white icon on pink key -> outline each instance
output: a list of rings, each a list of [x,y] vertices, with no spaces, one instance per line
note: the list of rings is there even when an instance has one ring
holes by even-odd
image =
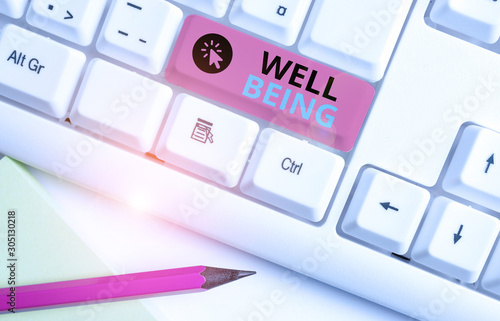
[[[204,72],[213,74],[221,72],[228,67],[232,59],[232,47],[226,38],[218,34],[208,34],[199,38],[194,45],[192,55],[193,55],[193,59],[198,68]]]
[[[206,48],[202,48],[201,51],[205,53],[203,58],[209,58],[209,64],[210,66],[215,65],[216,69],[220,69],[220,65],[219,62],[223,61],[223,60],[218,53],[222,53],[222,50],[217,48],[221,45],[218,43],[214,44],[213,39],[210,44],[210,46],[206,43],[204,43],[204,44]]]

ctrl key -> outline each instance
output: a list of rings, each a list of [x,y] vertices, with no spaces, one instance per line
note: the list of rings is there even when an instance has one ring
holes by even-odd
[[[0,31],[0,95],[4,96],[55,117],[60,118],[64,116],[68,108],[86,59],[85,54],[14,25],[7,25]]]
[[[326,151],[305,142],[268,128],[262,132],[240,186],[243,193],[313,222],[319,222],[324,215],[344,167],[344,160],[339,156]]]

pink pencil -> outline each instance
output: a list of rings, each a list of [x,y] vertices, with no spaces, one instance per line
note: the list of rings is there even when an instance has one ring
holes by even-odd
[[[83,302],[94,303],[107,302],[113,299],[134,298],[152,294],[169,293],[190,290],[204,291],[229,282],[251,275],[256,273],[252,271],[245,271],[199,266],[128,274],[58,282],[5,288],[0,289],[0,311],[16,311],[20,309],[36,308],[72,304]]]

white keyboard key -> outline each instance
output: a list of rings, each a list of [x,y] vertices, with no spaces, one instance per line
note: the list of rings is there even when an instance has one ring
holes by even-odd
[[[500,244],[497,245],[487,266],[481,282],[482,286],[488,291],[500,295]]]
[[[495,0],[436,0],[430,12],[430,17],[433,22],[471,37],[487,43],[494,43],[500,38],[500,2]]]
[[[3,0],[1,1],[0,2],[0,14],[4,14],[13,18],[21,18],[23,15],[25,11],[27,4],[28,4],[28,0]]]
[[[318,148],[305,142],[268,128],[262,132],[247,169],[242,180],[241,187],[242,192],[270,204],[313,222],[319,222],[324,215],[344,167],[344,161],[341,157]]]
[[[443,188],[449,192],[466,199],[490,208],[496,211],[500,211],[500,134],[489,129],[473,125],[467,127],[463,133],[446,174],[443,184]]]
[[[157,74],[161,71],[182,18],[182,10],[163,0],[115,0],[111,6],[102,30],[96,45],[98,51],[113,58],[150,73]]]
[[[59,118],[64,116],[68,108],[86,59],[84,54],[41,36],[13,25],[5,25],[0,34],[0,94],[52,116]]]
[[[152,147],[169,104],[173,91],[168,87],[137,74],[99,59],[95,59],[90,62],[72,111],[70,118],[73,123],[96,133],[98,137],[104,136],[143,152],[148,152]]]
[[[177,97],[162,134],[156,152],[157,157],[170,163],[185,169],[227,187],[233,187],[237,185],[259,130],[259,126],[254,122],[199,99],[186,94],[182,94]]]
[[[411,5],[412,1],[408,0],[395,1],[391,0],[320,0],[315,2],[299,44],[299,51],[306,55],[371,81],[380,80],[384,74],[387,65]]]
[[[233,24],[285,45],[294,45],[312,0],[236,0],[231,10],[230,16],[230,20]]]
[[[408,250],[420,223],[430,198],[430,194],[425,190],[417,186],[372,168],[368,168],[363,172],[347,211],[342,227],[345,232],[367,242],[397,254],[405,254]]]
[[[205,13],[219,18],[224,16],[227,10],[231,0],[174,0],[175,2],[183,4]]]
[[[83,46],[89,45],[92,41],[106,5],[106,0],[75,0],[71,1],[43,0],[33,0],[30,6],[26,17],[29,24]]]
[[[468,283],[476,282],[484,266],[500,230],[500,221],[493,217],[461,204],[439,196],[434,201],[428,213],[413,249],[412,254],[414,260],[431,268]]]

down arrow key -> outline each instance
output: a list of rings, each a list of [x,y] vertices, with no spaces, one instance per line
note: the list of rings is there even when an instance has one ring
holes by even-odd
[[[463,228],[463,225],[460,225],[460,227],[457,234],[456,232],[454,235],[454,244],[456,244],[462,237],[461,232]]]

